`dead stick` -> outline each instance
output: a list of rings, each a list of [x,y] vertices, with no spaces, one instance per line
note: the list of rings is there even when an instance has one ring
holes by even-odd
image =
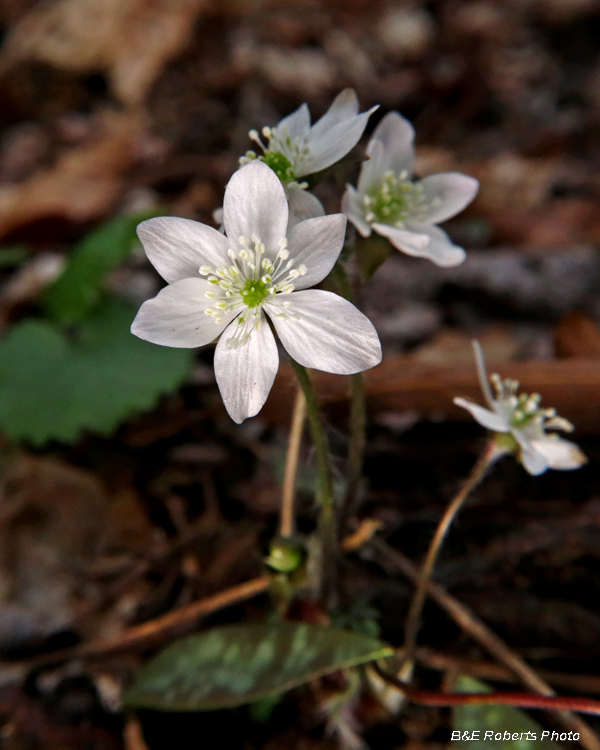
[[[381,669],[375,664],[374,669],[383,679],[404,692],[409,701],[430,706],[451,706],[488,704],[489,705],[507,705],[522,708],[548,709],[561,711],[570,710],[600,716],[600,701],[585,698],[556,696],[533,695],[529,693],[508,692],[504,693],[445,693],[415,688],[408,683],[402,681]]]
[[[96,640],[87,644],[42,655],[26,661],[25,665],[38,666],[74,658],[100,656],[128,649],[147,645],[161,639],[170,632],[194,623],[196,619],[262,593],[267,590],[271,579],[267,576],[261,576],[175,610],[167,614],[130,628],[114,638]]]
[[[555,694],[551,686],[546,682],[517,654],[466,607],[444,590],[440,585],[430,580],[427,589],[428,593],[442,608],[448,612],[461,628],[472,636],[534,692],[540,695],[551,696]],[[370,544],[377,553],[381,564],[385,567],[387,562],[415,584],[419,578],[419,570],[407,557],[397,550],[392,548],[380,539],[373,539]],[[588,750],[600,750],[600,739],[584,720],[568,711],[559,711],[558,716],[563,724],[569,729],[580,734],[580,743]]]

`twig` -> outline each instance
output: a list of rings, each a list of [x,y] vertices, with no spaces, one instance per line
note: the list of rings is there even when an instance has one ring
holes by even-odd
[[[455,621],[462,629],[473,637],[503,664],[511,670],[526,686],[539,695],[551,696],[555,695],[551,686],[546,682],[519,656],[509,648],[507,644],[494,633],[467,608],[443,589],[440,585],[430,581],[427,587],[427,592]],[[384,567],[388,566],[400,572],[415,584],[419,577],[418,568],[402,553],[392,548],[383,541],[376,538],[370,544],[371,549],[379,553],[379,562]],[[580,743],[588,750],[600,750],[600,740],[596,734],[581,718],[566,711],[558,711],[558,717],[567,728],[580,733]]]
[[[413,664],[421,614],[427,593],[427,589],[440,548],[453,520],[464,502],[471,492],[480,482],[495,459],[502,454],[496,447],[494,440],[490,440],[461,489],[450,503],[440,521],[430,544],[417,582],[416,589],[408,614],[405,627],[404,654],[404,664]]]
[[[298,388],[295,401],[288,445],[282,493],[282,500],[280,520],[280,537],[293,537],[294,529],[294,502],[296,478],[298,465],[299,455],[307,410],[306,405],[306,399],[301,388]]]
[[[200,616],[204,616],[264,592],[268,588],[270,581],[269,576],[260,576],[243,583],[177,609],[165,615],[148,621],[140,625],[129,628],[114,638],[101,639],[79,646],[49,653],[18,663],[33,667],[83,657],[96,657],[133,648],[144,647],[159,641],[172,632],[193,624]]]
[[[517,681],[513,672],[498,663],[478,661],[437,652],[429,648],[419,647],[415,654],[416,661],[431,669],[458,672],[490,680],[509,683]],[[591,693],[600,695],[600,677],[588,674],[572,674],[550,670],[539,669],[537,674],[554,686],[581,693]]]
[[[521,708],[530,708],[562,711],[569,710],[600,716],[600,701],[585,698],[573,697],[535,695],[515,692],[508,693],[446,693],[415,688],[408,683],[402,681],[381,669],[378,665],[374,664],[375,671],[386,681],[403,691],[408,699],[412,702],[430,706],[451,706],[484,704],[493,705],[508,705]]]

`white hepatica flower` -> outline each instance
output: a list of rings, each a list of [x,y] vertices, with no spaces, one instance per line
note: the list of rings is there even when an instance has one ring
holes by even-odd
[[[324,210],[318,199],[306,190],[307,183],[298,181],[302,178],[320,171],[332,165],[349,152],[361,138],[369,117],[378,107],[373,108],[360,114],[358,100],[354,91],[348,88],[340,93],[320,120],[311,126],[310,112],[306,103],[276,126],[263,128],[262,134],[268,144],[262,141],[258,131],[250,130],[249,135],[259,146],[263,152],[259,155],[251,150],[239,159],[242,166],[258,158],[272,168],[285,186],[290,208],[290,227],[306,218],[324,215]]]
[[[299,223],[287,234],[288,206],[282,184],[270,168],[258,161],[244,167],[234,174],[226,188],[223,212],[226,235],[206,225],[186,219],[171,217],[152,218],[139,224],[138,233],[150,261],[169,284],[157,296],[142,305],[132,325],[132,332],[141,338],[165,346],[191,348],[209,344],[220,336],[215,353],[215,376],[228,413],[238,423],[260,411],[270,391],[279,363],[277,346],[267,316],[286,351],[303,366],[341,374],[356,373],[376,365],[381,359],[381,350],[376,331],[370,321],[349,302],[330,292],[306,289],[321,281],[331,270],[341,250],[345,233],[345,217],[341,214],[310,219]]]
[[[540,475],[549,468],[564,470],[576,469],[588,461],[577,445],[560,437],[554,433],[546,433],[545,429],[558,429],[570,432],[574,427],[567,420],[557,416],[554,409],[540,409],[540,394],[517,394],[519,384],[516,380],[506,379],[502,380],[499,375],[493,373],[490,379],[496,391],[496,396],[493,395],[488,381],[482,350],[478,342],[473,341],[479,378],[483,392],[490,409],[485,408],[462,398],[455,398],[454,403],[468,410],[481,425],[497,434],[498,447],[516,454],[527,471],[533,475]]]
[[[390,112],[379,123],[365,150],[370,159],[362,163],[357,189],[348,184],[343,200],[343,211],[363,237],[368,237],[373,230],[386,237],[398,249],[410,255],[427,258],[438,265],[447,267],[457,265],[465,259],[465,251],[451,242],[447,234],[435,225],[459,213],[472,201],[478,191],[478,180],[459,173],[440,173],[412,183],[411,178],[415,164],[414,129],[408,121],[396,112]]]

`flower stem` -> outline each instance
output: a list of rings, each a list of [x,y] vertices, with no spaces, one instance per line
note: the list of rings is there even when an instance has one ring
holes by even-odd
[[[322,548],[322,590],[323,600],[326,604],[332,601],[335,582],[335,559],[337,544],[337,529],[333,485],[331,471],[329,447],[322,420],[319,405],[313,385],[305,367],[290,359],[305,398],[308,421],[316,454],[319,485],[317,494],[320,505],[319,532]]]
[[[306,417],[306,399],[301,388],[299,388],[296,395],[289,438],[282,492],[282,502],[280,520],[280,537],[291,537],[294,533],[294,504],[295,488],[299,454]]]
[[[416,589],[408,614],[405,627],[404,658],[403,673],[407,674],[412,669],[421,614],[435,563],[443,541],[454,519],[465,500],[482,479],[490,466],[503,453],[497,449],[494,440],[489,440],[484,450],[458,494],[452,500],[439,523],[429,547],[418,578]]]

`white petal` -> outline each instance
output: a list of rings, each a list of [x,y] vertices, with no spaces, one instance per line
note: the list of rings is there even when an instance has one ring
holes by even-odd
[[[293,226],[306,219],[318,217],[325,215],[325,211],[320,201],[311,193],[306,190],[299,187],[298,183],[292,182],[286,186],[286,194],[289,206],[289,216],[287,230],[288,234]]]
[[[455,404],[468,410],[479,424],[494,432],[506,433],[510,432],[510,427],[507,420],[502,416],[492,411],[478,405],[464,398],[457,397],[453,400]]]
[[[419,233],[407,230],[402,230],[387,224],[373,223],[371,226],[375,231],[383,236],[387,237],[393,246],[405,253],[417,257],[430,257],[428,248],[430,240],[429,235],[423,232]]]
[[[317,138],[328,133],[335,126],[357,115],[359,110],[359,105],[357,96],[354,90],[350,88],[346,88],[337,95],[327,111],[311,128],[311,137]]]
[[[348,153],[361,138],[370,116],[377,106],[368,111],[345,120],[317,136],[313,135],[314,127],[310,132],[309,142],[310,156],[298,166],[297,173],[298,177],[321,171],[335,163]]]
[[[201,264],[216,267],[227,261],[228,240],[215,229],[204,224],[188,219],[167,216],[148,219],[140,223],[137,228],[137,233],[150,261],[163,278],[169,283],[191,277],[198,277]]]
[[[194,348],[210,343],[218,336],[238,313],[234,312],[223,317],[222,323],[217,324],[212,316],[206,315],[204,311],[211,305],[211,301],[205,297],[205,292],[213,288],[206,280],[189,278],[177,281],[161,290],[156,297],[143,303],[131,326],[131,332],[138,337],[156,344],[178,348]]]
[[[280,240],[286,236],[289,211],[284,189],[278,177],[268,166],[258,159],[240,168],[231,178],[225,190],[223,212],[224,226],[231,245],[236,249],[239,236],[250,238],[254,235],[258,235],[266,246],[269,257],[276,257]]]
[[[285,137],[286,134],[292,139],[299,137],[307,133],[310,127],[310,114],[308,106],[305,102],[297,110],[280,121],[275,129],[279,137]]]
[[[537,476],[545,472],[549,466],[545,456],[534,448],[530,443],[519,441],[521,449],[520,456],[520,461],[530,475]]]
[[[347,217],[352,223],[363,237],[369,237],[371,234],[371,227],[364,219],[363,207],[361,201],[361,196],[352,185],[347,185],[342,201],[342,210]]]
[[[360,187],[371,180],[371,174],[375,177],[388,171],[398,174],[404,171],[410,176],[413,172],[416,159],[414,145],[415,131],[410,122],[396,112],[389,112],[378,124],[367,146],[366,152],[371,160],[364,163],[360,183]],[[381,148],[380,154],[376,153]]]
[[[428,223],[435,224],[442,222],[461,212],[475,197],[479,188],[479,183],[475,178],[459,173],[442,173],[428,176],[416,184],[423,186],[425,198],[429,207],[426,213],[426,219]]]
[[[275,339],[266,320],[261,314],[261,326],[253,331],[247,343],[236,349],[227,347],[228,331],[220,338],[215,351],[214,363],[216,380],[227,411],[235,422],[240,423],[247,418],[255,415],[260,411],[270,392],[279,364],[279,358]]]
[[[425,223],[413,221],[407,223],[407,229],[415,233],[427,235],[429,238],[429,242],[421,256],[429,259],[439,266],[444,267],[456,266],[464,261],[466,257],[464,249],[453,244],[447,234],[441,228]]]
[[[548,435],[542,440],[537,440],[531,441],[531,444],[536,451],[544,456],[549,467],[554,469],[565,470],[577,469],[587,462],[587,458],[582,452],[577,445],[571,442],[554,435]]]
[[[276,303],[270,303],[264,307],[272,320],[284,348],[299,363],[307,367],[340,374],[351,374],[371,368],[381,362],[381,348],[376,330],[368,319],[352,304],[335,294],[319,290],[307,290],[285,295],[284,300],[293,302],[288,311],[298,315],[299,319],[277,317],[280,309]]]
[[[323,280],[329,273],[333,267],[342,249],[344,243],[346,226],[346,218],[343,213],[309,219],[294,226],[288,236],[288,250],[296,268],[303,264],[307,267],[307,273],[297,278],[294,283],[296,290],[301,290],[313,286]]]
[[[374,189],[378,191],[383,182],[386,173],[391,170],[389,164],[391,160],[391,155],[385,149],[381,142],[376,141],[369,143],[369,153],[366,160],[362,162],[357,185],[359,193],[364,196],[369,193]]]

